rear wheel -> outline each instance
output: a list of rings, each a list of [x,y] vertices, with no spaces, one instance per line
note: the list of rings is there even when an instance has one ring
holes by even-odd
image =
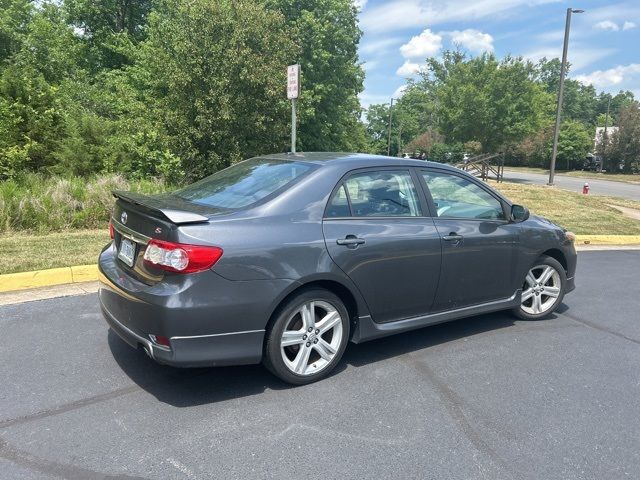
[[[336,366],[345,350],[349,335],[349,318],[347,310],[341,300],[331,292],[321,289],[314,289],[305,291],[288,300],[279,310],[267,333],[265,347],[264,364],[275,375],[286,382],[299,385],[314,382],[328,375]]]
[[[521,305],[514,309],[514,313],[519,317],[526,320],[535,320],[544,318],[554,312],[561,303],[565,292],[566,284],[566,274],[563,267],[556,259],[546,256],[542,256],[527,273],[524,280],[522,288]]]

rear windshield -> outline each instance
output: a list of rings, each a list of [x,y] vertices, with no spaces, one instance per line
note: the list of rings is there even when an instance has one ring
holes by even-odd
[[[239,163],[218,172],[202,180],[175,192],[177,196],[198,204],[228,209],[236,209],[246,207],[258,202],[270,195],[283,190],[297,179],[311,170],[313,165],[306,163],[272,159],[254,158]]]

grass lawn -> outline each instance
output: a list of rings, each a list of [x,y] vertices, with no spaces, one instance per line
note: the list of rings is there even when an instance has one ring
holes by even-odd
[[[576,170],[574,171],[556,171],[556,175],[563,175],[582,178],[615,181],[640,185],[640,175],[613,173],[602,173],[587,171]],[[528,167],[515,167],[505,166],[505,171],[524,172],[535,173],[547,175],[549,174],[549,170],[540,168]]]
[[[33,235],[22,233],[0,235],[0,274],[28,271],[59,267],[90,264],[95,264],[102,248],[110,241],[108,231],[104,230],[89,230],[69,231],[44,235]]]
[[[608,205],[617,205],[640,210],[640,202],[636,202],[612,197],[584,195],[552,187],[506,183],[498,183],[491,181],[490,185],[497,189],[514,202],[527,206],[533,213],[541,215],[578,234],[640,235],[640,221],[629,218]],[[0,274],[96,263],[99,252],[109,241],[107,228],[102,230],[74,230],[44,235],[37,235],[25,233],[7,234],[0,236]]]
[[[630,218],[608,205],[617,205],[640,210],[640,202],[611,197],[602,196],[584,195],[580,193],[567,191],[555,187],[506,183],[497,183],[491,180],[490,185],[498,190],[513,202],[527,206],[531,212],[545,217],[577,234],[640,235],[640,221]]]

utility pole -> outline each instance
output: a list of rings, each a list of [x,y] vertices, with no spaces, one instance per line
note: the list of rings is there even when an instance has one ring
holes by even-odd
[[[599,167],[599,171],[602,172],[604,164],[606,148],[608,141],[608,121],[609,117],[611,100],[611,95],[608,99],[608,104],[605,119],[605,123],[603,135],[602,153]]]
[[[387,156],[391,155],[390,154],[390,145],[391,135],[392,117],[392,113],[393,103],[394,99],[392,97],[391,100],[389,111],[388,132],[388,141]]]
[[[585,10],[575,10],[571,8],[567,8],[562,61],[561,66],[556,115],[552,153],[549,178],[548,185],[554,185],[554,180],[557,151],[560,125],[563,96],[564,83],[566,70],[568,46],[571,18],[572,13],[581,13]]]

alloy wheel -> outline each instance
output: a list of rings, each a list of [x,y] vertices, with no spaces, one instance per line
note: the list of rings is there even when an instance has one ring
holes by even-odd
[[[280,341],[280,348],[283,361],[289,370],[296,374],[305,376],[314,374],[321,371],[329,365],[339,350],[343,334],[342,319],[337,309],[328,302],[315,300],[307,302],[300,306],[288,319]]]
[[[548,265],[543,264],[532,267],[527,274],[523,286],[521,300],[521,309],[525,312],[531,315],[538,315],[546,313],[553,308],[561,292],[561,280],[559,272],[553,267]]]

